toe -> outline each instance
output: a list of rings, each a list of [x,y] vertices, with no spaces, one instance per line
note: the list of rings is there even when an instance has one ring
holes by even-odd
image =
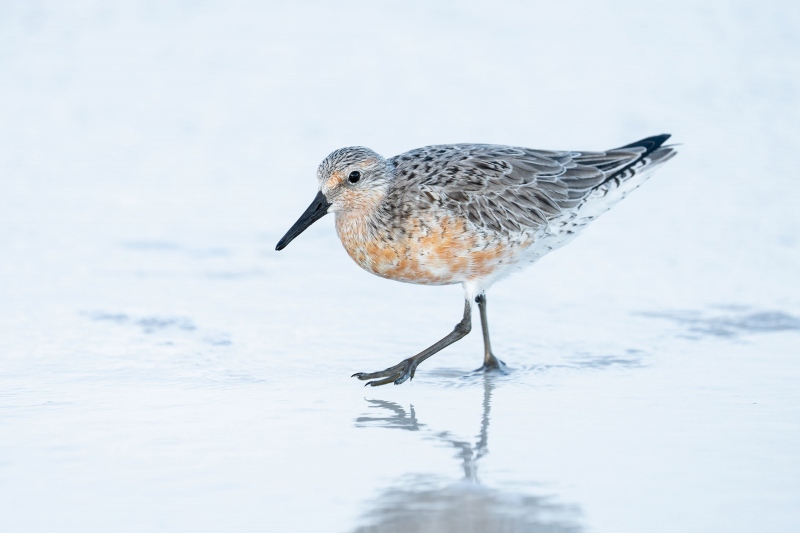
[[[489,372],[497,372],[503,374],[508,373],[508,368],[504,362],[495,357],[490,360],[486,362],[479,368],[474,372],[480,372],[484,373]]]
[[[357,372],[351,376],[363,381],[372,380],[376,381],[370,381],[365,385],[378,386],[393,382],[400,384],[413,377],[415,368],[409,360],[404,360],[399,364],[381,371],[369,373]]]
[[[360,372],[354,374],[350,377],[355,377],[361,380],[369,380],[373,379],[387,377],[397,372],[390,368],[382,371],[374,372],[370,373]]]
[[[395,385],[399,385],[403,383],[409,379],[410,375],[407,373],[403,373],[393,381]]]
[[[395,381],[396,384],[395,377],[396,379],[396,374],[391,376],[390,376],[380,380],[370,381],[364,385],[366,386],[370,386],[375,387],[385,385],[394,381]]]

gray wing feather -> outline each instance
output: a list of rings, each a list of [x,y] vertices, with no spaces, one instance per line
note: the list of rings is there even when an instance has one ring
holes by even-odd
[[[538,230],[581,204],[611,177],[640,159],[646,148],[636,146],[602,152],[561,152],[492,145],[444,145],[421,148],[393,158],[397,179],[406,181],[406,186],[436,195],[447,209],[464,216],[478,226],[500,233],[514,233]]]

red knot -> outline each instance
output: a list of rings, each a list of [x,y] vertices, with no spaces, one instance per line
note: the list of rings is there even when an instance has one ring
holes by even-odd
[[[337,233],[348,254],[362,268],[379,276],[409,283],[430,285],[463,284],[466,298],[463,317],[453,331],[432,346],[394,366],[378,372],[353,374],[368,385],[400,384],[414,377],[417,366],[425,359],[470,333],[472,301],[479,305],[484,344],[484,370],[502,370],[505,366],[491,351],[487,319],[485,291],[500,278],[535,261],[570,241],[582,228],[644,182],[657,168],[676,154],[674,148],[663,144],[670,137],[666,133],[603,152],[550,151],[498,145],[472,144],[438,145],[416,149],[388,159],[365,147],[347,147],[332,152],[318,168],[319,192],[308,208],[275,247],[280,251],[314,222],[333,211]]]

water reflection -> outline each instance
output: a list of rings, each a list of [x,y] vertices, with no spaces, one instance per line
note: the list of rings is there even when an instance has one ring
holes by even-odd
[[[438,431],[419,421],[413,405],[407,410],[395,403],[381,400],[368,400],[372,413],[356,418],[355,427],[379,427],[419,432],[427,439],[453,446],[462,465],[463,478],[455,481],[424,474],[405,476],[397,481],[396,486],[384,491],[369,503],[369,508],[363,517],[366,524],[355,529],[355,533],[487,533],[578,533],[584,530],[577,520],[581,510],[576,506],[562,504],[549,497],[536,496],[488,487],[480,482],[478,474],[479,460],[489,453],[488,442],[493,377],[483,377],[483,397],[480,430],[474,442],[458,438],[448,431]]]

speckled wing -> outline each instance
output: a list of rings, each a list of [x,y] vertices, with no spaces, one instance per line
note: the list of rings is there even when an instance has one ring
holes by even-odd
[[[668,136],[659,136],[643,140],[625,147],[604,152],[567,152],[536,150],[510,146],[468,144],[431,146],[405,153],[393,159],[397,178],[452,212],[460,214],[479,227],[506,235],[535,231],[579,208],[591,197],[604,196],[607,190],[621,183],[615,177],[629,177],[635,173],[625,171],[649,162],[642,159],[662,144]]]

